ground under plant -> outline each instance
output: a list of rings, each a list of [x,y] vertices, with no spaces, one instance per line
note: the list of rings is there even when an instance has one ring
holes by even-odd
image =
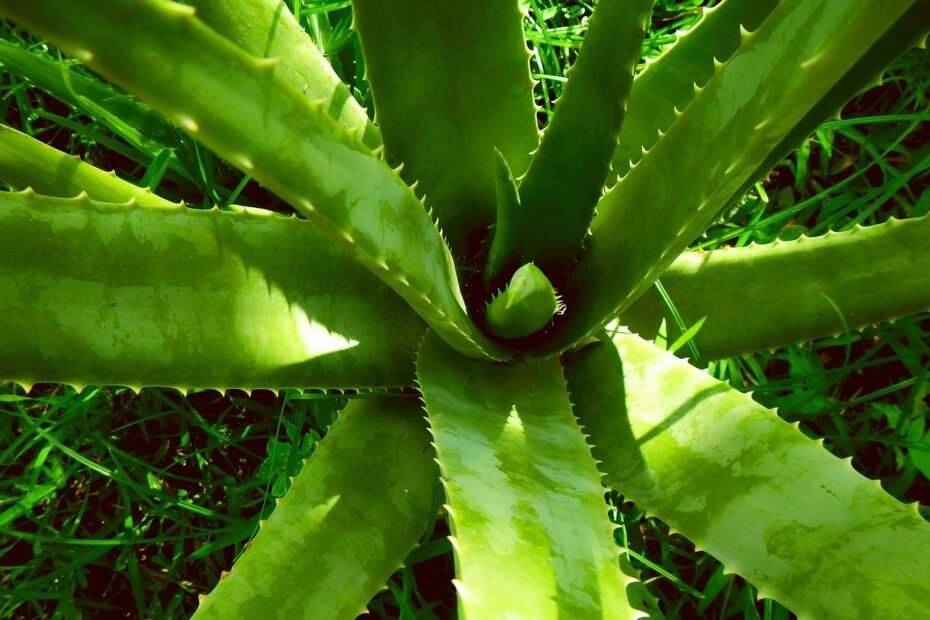
[[[1,1],[2,14],[139,99],[143,105],[85,75],[14,45],[0,48],[5,67],[108,122],[123,140],[152,155],[139,187],[9,128],[0,129],[0,177],[12,190],[0,195],[0,376],[28,388],[37,382],[85,385],[288,390],[285,402],[343,389],[356,394],[322,442],[293,431],[287,459],[271,458],[265,475],[282,497],[248,548],[203,600],[194,617],[350,617],[362,611],[436,520],[438,478],[454,556],[459,615],[470,617],[635,617],[662,613],[626,554],[621,558],[603,495],[613,488],[711,553],[769,597],[803,617],[920,617],[930,594],[930,528],[913,505],[902,504],[761,404],[672,353],[686,348],[697,363],[832,335],[930,308],[929,219],[912,203],[911,217],[868,226],[861,210],[839,230],[714,251],[686,251],[726,209],[890,63],[927,35],[930,13],[920,0],[857,1],[726,0],[638,74],[652,0],[598,0],[563,90],[551,110],[535,106],[520,4],[356,0],[351,4],[375,114],[369,117],[284,4],[275,0]],[[199,183],[190,170],[222,177],[204,146],[245,175],[234,188],[208,197],[223,209],[191,209],[153,193],[163,178],[181,188]],[[919,148],[909,177],[882,185],[887,201],[927,166]],[[915,444],[928,436],[916,398],[907,433]],[[235,204],[253,178],[251,204],[300,213],[300,219]],[[15,518],[58,488],[34,486]],[[794,174],[809,174],[799,157]]]

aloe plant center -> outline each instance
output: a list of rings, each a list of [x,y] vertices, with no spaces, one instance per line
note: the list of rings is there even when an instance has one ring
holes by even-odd
[[[202,599],[194,618],[345,618],[360,614],[440,514],[450,527],[459,615],[470,618],[628,618],[663,615],[615,536],[603,493],[613,489],[661,519],[801,618],[919,618],[930,598],[930,527],[914,505],[902,504],[772,411],[698,367],[704,362],[827,336],[930,309],[929,215],[772,243],[699,252],[688,247],[783,158],[903,53],[925,41],[930,24],[926,0],[723,0],[645,67],[641,60],[654,0],[596,0],[560,95],[542,124],[523,25],[528,7],[517,1],[351,0],[360,74],[370,84],[371,102],[364,108],[282,0],[0,0],[1,14],[121,90],[16,45],[0,45],[0,63],[68,103],[107,119],[138,145],[162,144],[148,168],[184,188],[207,150],[225,161],[214,169],[262,186],[251,206],[236,206],[237,191],[211,209],[193,209],[70,157],[11,127],[0,131],[0,254],[0,377],[30,387],[34,382],[191,388],[347,391],[353,398],[242,556]],[[686,343],[703,358],[691,363],[673,354]],[[653,343],[661,331],[673,348]]]

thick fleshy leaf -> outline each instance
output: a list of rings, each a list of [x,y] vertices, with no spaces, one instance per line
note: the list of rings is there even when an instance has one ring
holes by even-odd
[[[551,283],[543,272],[531,262],[516,271],[505,289],[493,298],[486,308],[485,320],[489,330],[498,337],[509,339],[522,338],[537,332],[549,322],[559,309],[559,299]]]
[[[517,177],[524,172],[538,140],[527,52],[522,29],[522,16],[517,0],[469,0],[465,2],[439,2],[432,0],[353,0],[355,25],[360,35],[375,104],[377,122],[381,129],[390,165],[404,165],[402,175],[409,183],[419,182],[417,189],[435,211],[456,253],[471,257],[495,220],[495,147],[499,149]]]
[[[84,111],[88,108],[79,101],[84,97],[143,136],[169,146],[177,146],[177,138],[182,135],[170,123],[157,113],[125,94],[108,87],[59,62],[55,62],[0,38],[0,65],[31,82],[71,106]]]
[[[497,212],[492,241],[483,273],[485,288],[491,290],[512,274],[520,264],[523,246],[523,215],[516,182],[508,163],[500,151],[495,149],[496,166],[495,173],[496,206]]]
[[[329,63],[307,34],[299,25],[284,0],[188,0],[188,4],[196,7],[199,19],[255,57],[280,59],[276,72],[288,83],[312,100],[325,100],[330,102],[326,111],[352,131],[359,132],[366,146],[376,149],[381,143],[380,132],[333,70]]]
[[[124,202],[134,199],[138,205],[167,208],[176,206],[145,188],[139,187],[84,162],[78,157],[68,155],[31,137],[4,125],[0,125],[0,179],[15,189],[22,190],[30,188],[44,195],[66,198],[78,196],[83,190],[91,198],[105,202]]]
[[[453,535],[460,614],[465,618],[631,618],[638,614],[628,605],[623,584],[631,580],[619,570],[618,551],[613,542],[598,471],[572,412],[559,363],[554,359],[501,366],[470,360],[450,350],[436,335],[428,334],[417,360],[418,375],[445,488]]]
[[[930,525],[920,517],[915,507],[902,504],[884,492],[879,482],[868,480],[798,430],[742,393],[635,336],[621,332],[609,340],[589,345],[572,356],[565,368],[576,413],[591,435],[595,456],[602,460],[610,484],[720,559],[729,570],[740,574],[759,588],[760,596],[779,600],[803,618],[916,618],[924,616],[930,595]]]
[[[708,317],[693,340],[704,360],[754,352],[825,336],[930,309],[930,252],[926,252],[930,233],[930,215],[810,238],[681,255],[663,275],[661,281],[686,327]],[[620,318],[620,322],[643,337],[654,338],[664,318],[671,341],[681,333],[654,288],[638,299]],[[838,269],[824,269],[830,265],[843,266]]]
[[[628,101],[633,74],[639,60],[642,43],[654,0],[599,0],[590,19],[581,52],[569,72],[569,78],[550,124],[546,129],[528,170],[520,185],[520,194],[526,217],[524,262],[533,261],[553,279],[573,264],[589,227],[595,206],[602,195]]]
[[[613,159],[613,171],[622,176],[626,174],[631,164],[640,161],[644,150],[650,150],[659,138],[659,131],[666,132],[676,118],[675,109],[684,110],[695,95],[694,84],[705,84],[715,74],[715,60],[722,61],[730,57],[741,43],[742,30],[755,31],[780,0],[726,0],[713,7],[701,9],[703,13],[699,22],[686,32],[658,58],[648,61],[644,70],[636,76],[631,88],[629,109],[626,113]]]
[[[192,210],[181,207],[151,208],[94,202],[90,200],[48,198],[26,193],[0,193],[0,370],[0,378],[30,385],[35,382],[145,386],[237,388],[369,388],[410,385],[413,373],[413,350],[426,327],[401,299],[304,222],[253,209],[230,212]]]
[[[485,359],[506,358],[509,352],[487,339],[468,318],[451,255],[436,227],[410,187],[347,128],[327,113],[332,101],[311,102],[275,72],[275,60],[254,58],[195,18],[195,8],[164,0],[77,0],[64,4],[51,0],[36,0],[25,4],[11,0],[0,0],[3,12],[36,31],[142,99],[232,163],[284,198],[347,252],[398,293],[453,346],[465,354]]]
[[[365,605],[413,549],[433,517],[430,511],[436,477],[434,457],[418,400],[409,398],[385,397],[352,401],[293,482],[291,487],[227,576],[221,578],[212,593],[202,598],[195,620],[253,620],[273,618],[320,620],[352,618],[365,611]]]
[[[912,0],[864,0],[855,3],[782,1],[754,33],[744,33],[739,50],[721,66],[653,149],[601,200],[592,228],[593,237],[564,293],[568,310],[565,324],[545,351],[564,347],[597,331],[608,319],[632,304],[692,241],[812,108],[816,107],[870,49],[916,2]]]
[[[843,106],[851,99],[862,91],[880,83],[882,73],[896,58],[909,49],[916,46],[924,46],[930,27],[930,10],[925,2],[916,2],[896,20],[894,24],[873,44],[869,50],[794,127],[776,147],[771,150],[768,156],[726,203],[731,203],[743,196],[758,180],[762,178],[817,128],[821,123],[830,118],[840,118]]]

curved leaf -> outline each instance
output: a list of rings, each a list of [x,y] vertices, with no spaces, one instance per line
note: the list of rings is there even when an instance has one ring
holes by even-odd
[[[930,566],[925,549],[930,548],[930,525],[920,517],[915,507],[902,504],[884,492],[879,483],[861,477],[847,462],[830,455],[822,446],[745,395],[633,335],[619,333],[609,340],[583,348],[565,367],[576,412],[593,439],[595,456],[603,461],[610,484],[685,535],[758,587],[760,597],[774,598],[805,618],[916,618],[924,615],[930,595]]]
[[[50,0],[36,0],[28,3],[0,0],[0,6],[7,14],[39,32],[148,103],[231,162],[288,201],[348,253],[390,286],[460,352],[483,359],[507,358],[508,352],[485,337],[468,318],[449,249],[413,191],[356,136],[326,113],[331,101],[312,102],[275,74],[275,60],[253,58],[195,18],[193,8],[163,0],[78,0],[64,4]]]
[[[730,58],[740,45],[743,30],[755,31],[781,0],[726,0],[710,8],[702,8],[703,13],[699,22],[681,36],[656,59],[647,61],[645,69],[635,77],[631,88],[629,109],[624,118],[612,164],[613,171],[621,176],[627,173],[631,165],[641,159],[644,151],[652,148],[659,138],[659,131],[666,132],[676,118],[675,110],[684,110],[695,95],[694,84],[705,84],[715,73],[715,60],[720,61]]]
[[[703,358],[712,359],[756,351],[826,336],[930,309],[930,254],[926,250],[930,232],[930,215],[815,237],[700,253],[686,253],[680,256],[662,276],[662,282],[686,326],[708,317],[694,339]],[[668,338],[673,341],[680,334],[659,295],[653,289],[638,299],[618,320],[646,339],[654,336],[664,317],[669,329]],[[827,270],[824,265],[842,265],[841,269]]]
[[[333,70],[330,64],[296,20],[284,0],[187,0],[197,11],[197,17],[207,25],[229,39],[251,55],[260,58],[274,57],[280,59],[276,72],[289,84],[312,100],[324,99],[330,102],[325,111],[362,138],[362,142],[372,149],[381,145],[380,132]]]
[[[526,214],[524,262],[534,261],[552,279],[574,263],[588,229],[595,207],[602,194],[626,108],[631,84],[654,0],[599,0],[591,17],[582,48],[576,61],[569,70],[569,79],[556,105],[556,110],[520,186],[520,196]]]
[[[492,241],[483,275],[485,289],[490,290],[515,270],[520,263],[523,246],[523,213],[520,203],[517,185],[508,163],[499,150],[495,149],[495,159],[496,163],[495,176],[496,204],[497,212]]]
[[[218,582],[212,593],[202,598],[194,620],[222,620],[272,618],[334,620],[353,617],[365,611],[365,605],[403,561],[429,525],[436,466],[417,399],[384,397],[351,401],[270,516],[229,573]]]
[[[457,255],[472,256],[495,219],[495,147],[500,150],[518,177],[525,169],[538,140],[527,50],[522,31],[522,15],[516,0],[469,0],[465,2],[437,2],[433,0],[352,0],[356,28],[359,32],[376,109],[376,120],[381,129],[390,165],[403,165],[403,176],[409,183],[418,182],[417,188],[435,211]]]
[[[438,337],[428,334],[417,359],[418,377],[444,482],[453,536],[460,613],[466,618],[630,618],[637,615],[626,600],[623,584],[632,580],[621,572],[595,463],[571,410],[559,364],[555,359],[502,366],[469,360],[449,349]]]
[[[29,188],[45,195],[67,198],[76,196],[84,191],[93,199],[106,202],[125,202],[133,198],[139,206],[168,208],[177,206],[153,193],[147,188],[139,187],[84,162],[78,157],[65,154],[58,150],[5,125],[0,125],[0,179],[15,189],[23,190]]]
[[[84,110],[78,98],[84,97],[99,105],[121,121],[148,138],[173,147],[178,145],[178,138],[181,134],[165,119],[147,107],[128,96],[83,75],[73,69],[22,48],[8,41],[0,39],[0,65],[19,75],[73,107]]]
[[[27,385],[37,382],[147,386],[237,388],[335,388],[409,386],[413,375],[413,348],[426,327],[394,293],[340,251],[305,222],[251,209],[229,212],[193,210],[181,207],[149,208],[93,202],[88,199],[45,198],[29,192],[14,194],[0,192],[0,317],[0,377]]]
[[[562,348],[596,332],[607,320],[631,305],[696,237],[766,158],[808,113],[829,95],[830,89],[868,53],[869,48],[915,4],[914,0],[864,0],[858,3],[793,1],[783,1],[753,34],[745,33],[739,50],[721,66],[654,148],[601,200],[592,228],[593,235],[566,290],[567,320],[547,351]]]
[[[486,323],[491,332],[499,337],[510,339],[525,337],[537,332],[549,322],[559,309],[559,299],[551,283],[542,271],[531,263],[527,263],[516,271],[505,289],[492,299],[486,309]]]
[[[916,2],[907,11],[900,15],[893,25],[874,43],[868,51],[795,126],[776,147],[771,150],[768,156],[725,204],[731,203],[745,194],[756,182],[767,174],[822,123],[829,118],[839,118],[844,105],[863,90],[879,84],[883,70],[900,55],[912,47],[924,45],[930,26],[930,12],[926,3]]]

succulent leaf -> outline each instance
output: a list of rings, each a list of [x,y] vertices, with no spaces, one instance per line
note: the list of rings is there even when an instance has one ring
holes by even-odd
[[[497,217],[493,232],[493,238],[483,276],[486,289],[490,290],[501,277],[507,275],[518,266],[523,251],[523,215],[516,183],[509,165],[501,152],[495,148],[496,167],[495,182],[497,210]]]
[[[305,222],[253,209],[228,212],[99,203],[86,198],[67,199],[43,197],[30,192],[0,194],[0,316],[4,317],[0,338],[0,376],[25,384],[52,381],[74,385],[101,384],[187,388],[334,388],[410,386],[414,356],[409,345],[422,337],[425,326],[403,301]]]
[[[430,513],[436,476],[434,457],[417,398],[382,397],[352,401],[297,476],[289,490],[231,570],[201,602],[194,620],[279,618],[316,620],[349,618],[365,612],[365,606],[414,547],[433,517]]]
[[[522,16],[517,0],[469,0],[465,2],[437,2],[430,0],[352,0],[354,18],[366,60],[366,72],[375,102],[377,123],[382,131],[388,163],[403,166],[402,175],[409,183],[418,182],[417,188],[442,224],[456,256],[472,256],[495,219],[495,147],[501,151],[517,176],[524,172],[538,140],[527,52],[523,37]]]
[[[650,150],[659,138],[659,132],[666,132],[676,119],[676,110],[684,110],[695,96],[695,84],[704,84],[715,74],[715,60],[729,59],[738,48],[744,33],[756,30],[781,0],[726,0],[711,8],[705,8],[699,22],[681,36],[660,57],[647,62],[645,69],[637,75],[631,87],[629,108],[624,118],[612,164],[613,172],[623,177],[628,172],[631,164],[639,161],[644,151]]]
[[[460,614],[466,618],[633,618],[640,614],[629,606],[623,586],[632,580],[621,572],[596,467],[572,412],[557,359],[512,364],[505,367],[473,361],[456,354],[434,335],[428,334],[417,360],[418,377],[439,462],[452,526]]]
[[[743,38],[740,48],[728,62],[719,65],[715,74],[647,156],[600,201],[590,241],[564,293],[570,309],[560,331],[543,352],[559,350],[596,332],[609,318],[624,310],[655,281],[685,247],[706,227],[736,191],[803,118],[867,54],[872,45],[916,3],[912,0],[865,0],[857,3],[784,1],[778,6],[755,32]]]
[[[312,102],[274,73],[275,62],[252,57],[195,18],[193,8],[163,0],[81,0],[64,5],[48,0],[25,3],[0,0],[0,9],[38,31],[148,103],[231,162],[285,199],[346,251],[404,298],[422,317],[464,354],[484,359],[505,359],[510,353],[486,338],[468,317],[451,254],[436,227],[410,188],[354,134],[326,113],[331,101]]]
[[[58,150],[5,125],[0,125],[0,179],[15,189],[23,190],[30,188],[44,195],[67,198],[77,196],[83,191],[91,198],[104,202],[123,203],[133,199],[139,206],[168,208],[177,206],[153,193],[147,188],[141,188],[82,161],[79,157],[66,155]]]
[[[143,104],[128,96],[80,74],[72,69],[21,48],[10,42],[0,38],[0,65],[19,75],[52,94],[58,99],[73,107],[81,109],[80,96],[89,99],[147,138],[168,146],[177,146],[178,132],[167,120]]]
[[[526,337],[542,329],[560,309],[560,301],[551,283],[542,271],[531,263],[526,263],[515,272],[506,288],[487,305],[485,318],[490,331],[500,338],[511,339]]]
[[[764,176],[827,119],[839,116],[843,105],[864,89],[876,85],[880,79],[883,70],[896,58],[910,48],[919,46],[926,38],[930,27],[930,10],[925,2],[916,2],[875,42],[869,50],[804,117],[785,137],[779,145],[772,150],[767,158],[726,203],[731,203],[749,191],[756,180]]]
[[[321,52],[297,22],[284,0],[187,0],[197,11],[196,16],[207,25],[236,44],[252,56],[277,59],[278,64],[275,70],[284,80],[312,101],[325,100],[329,102],[326,111],[351,131],[362,135],[362,142],[373,149],[381,145],[380,132],[352,95],[349,89],[339,78]]]
[[[930,569],[925,550],[930,547],[930,526],[914,509],[887,495],[878,482],[861,477],[846,460],[838,459],[768,409],[684,361],[629,333],[616,333],[612,339],[587,346],[573,355],[565,368],[576,414],[592,436],[595,457],[602,460],[610,484],[721,560],[726,566],[758,587],[760,598],[774,598],[804,618],[907,618],[924,616],[930,593]]]
[[[703,358],[712,359],[768,349],[830,335],[930,309],[930,254],[926,250],[930,232],[930,216],[905,220],[892,220],[883,224],[809,238],[707,252],[682,254],[662,276],[662,283],[686,325],[708,317],[694,340]],[[667,320],[670,341],[680,335],[658,294],[652,289],[637,300],[620,318],[620,322],[645,338],[654,337],[664,316]],[[833,264],[842,269],[826,269]]]
[[[654,0],[599,0],[591,17],[579,57],[569,71],[569,78],[550,124],[546,129],[528,170],[520,185],[520,194],[526,219],[524,261],[532,261],[552,277],[573,265],[589,226],[596,205],[602,194],[628,102],[628,95]]]

